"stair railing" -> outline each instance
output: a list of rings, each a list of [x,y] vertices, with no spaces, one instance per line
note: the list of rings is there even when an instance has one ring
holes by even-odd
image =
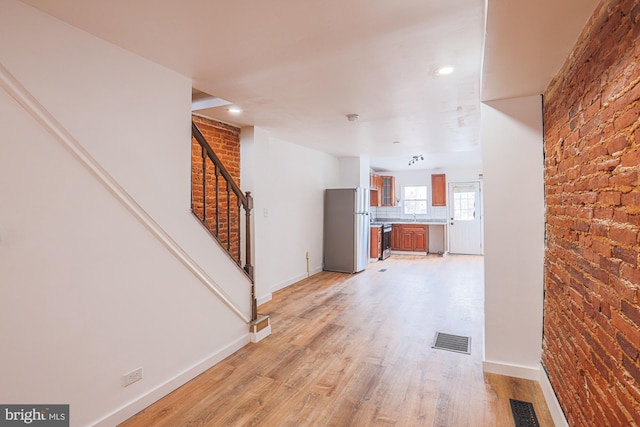
[[[254,273],[251,257],[251,214],[253,207],[253,199],[250,192],[243,193],[221,161],[206,140],[197,125],[192,120],[192,135],[201,147],[202,171],[202,206],[194,206],[194,198],[192,193],[192,211],[230,256],[244,271],[252,282],[251,297],[252,321],[257,320],[257,303],[255,294]],[[241,210],[244,210],[245,221],[244,236],[242,232]],[[244,254],[241,249],[243,239],[245,244]]]

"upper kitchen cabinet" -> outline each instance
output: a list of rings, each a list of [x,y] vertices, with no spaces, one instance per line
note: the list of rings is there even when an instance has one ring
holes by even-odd
[[[381,206],[395,206],[395,177],[391,176],[381,176],[381,196],[382,194],[381,201]]]
[[[380,190],[381,182],[381,178],[379,175],[371,173],[370,176],[370,189],[373,190]]]
[[[446,206],[446,178],[445,174],[431,174],[432,194],[432,206]]]
[[[370,206],[376,207],[381,206],[382,199],[381,192],[381,177],[376,174],[370,173]]]
[[[378,207],[381,206],[381,195],[379,190],[375,190],[373,189],[371,190],[370,191],[370,206],[374,207]]]

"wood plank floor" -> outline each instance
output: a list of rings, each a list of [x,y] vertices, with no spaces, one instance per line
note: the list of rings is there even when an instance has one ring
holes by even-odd
[[[271,314],[272,335],[257,344],[250,344],[129,420],[122,426],[418,426],[514,426],[509,398],[532,402],[541,427],[554,426],[537,382],[482,373],[483,285],[483,257],[454,255],[434,256],[393,256],[385,261],[371,264],[367,270],[355,275],[323,272],[275,293],[272,301],[260,307],[260,312]],[[431,348],[437,331],[471,337],[471,355]]]

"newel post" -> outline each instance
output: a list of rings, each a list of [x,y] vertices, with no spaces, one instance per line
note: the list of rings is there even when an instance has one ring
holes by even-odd
[[[257,320],[257,301],[255,293],[254,268],[252,264],[251,249],[251,213],[253,209],[253,200],[251,192],[246,192],[245,197],[246,197],[245,214],[246,223],[245,230],[246,228],[245,243],[245,264],[244,268],[245,270],[252,280],[251,293],[251,300],[252,321]]]

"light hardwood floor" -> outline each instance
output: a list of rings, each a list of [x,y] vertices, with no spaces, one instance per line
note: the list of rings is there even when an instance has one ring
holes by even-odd
[[[250,344],[174,392],[125,422],[122,426],[387,426],[514,426],[508,398],[532,402],[541,426],[554,426],[539,387],[535,382],[482,373],[483,285],[483,258],[476,256],[444,256],[394,256],[384,261],[371,264],[366,271],[353,275],[323,272],[275,293],[272,301],[260,307],[260,312],[271,314],[272,335],[257,344]],[[432,345],[436,331],[471,337],[471,355],[433,349]]]

